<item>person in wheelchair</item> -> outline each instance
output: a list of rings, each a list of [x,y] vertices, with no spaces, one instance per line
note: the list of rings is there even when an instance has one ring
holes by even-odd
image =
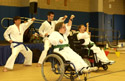
[[[109,64],[110,65],[114,63],[115,63],[115,61],[109,60],[106,55],[105,56],[104,50],[103,50],[96,46],[94,42],[90,40],[91,35],[90,37],[89,27],[89,23],[86,23],[86,26],[88,27],[83,26],[85,25],[81,25],[78,27],[79,33],[77,35],[77,39],[79,40],[84,39],[84,43],[82,45],[86,46],[87,45],[91,46],[90,50],[91,49],[95,54],[96,52],[97,58],[98,60],[105,64]]]
[[[65,22],[60,22],[55,25],[55,31],[50,34],[49,39],[50,43],[54,46],[54,52],[61,54],[65,59],[65,60],[69,61],[73,63],[75,67],[77,72],[83,72],[81,73],[85,72],[89,72],[95,70],[93,71],[97,70],[97,67],[89,67],[81,57],[82,56],[80,56],[69,47],[69,42],[67,37],[69,34],[71,28],[73,17],[74,19],[74,15],[71,15],[71,16],[68,23],[66,24],[63,23]]]

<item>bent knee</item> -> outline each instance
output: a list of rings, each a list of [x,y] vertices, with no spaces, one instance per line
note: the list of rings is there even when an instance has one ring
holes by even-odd
[[[34,53],[31,51],[32,50],[28,51],[28,54],[32,55]]]

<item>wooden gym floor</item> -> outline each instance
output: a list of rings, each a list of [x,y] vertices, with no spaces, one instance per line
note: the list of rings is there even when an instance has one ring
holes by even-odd
[[[104,71],[101,67],[100,70],[97,72],[91,72],[88,76],[88,80],[86,81],[125,81],[125,54],[122,53],[120,56],[121,57],[117,57],[114,53],[112,53],[108,55],[108,58],[116,61],[116,63],[112,65],[110,65],[108,70],[106,71]],[[41,67],[36,67],[37,64],[35,63],[34,62],[32,66],[23,66],[23,64],[15,64],[14,66],[14,70],[6,72],[2,72],[2,70],[3,66],[0,66],[0,81],[44,81],[43,77],[42,79],[41,71]],[[80,76],[80,80],[78,77],[75,81],[84,81],[83,78],[83,76]],[[69,81],[71,80],[65,78],[65,77],[61,80],[64,81]]]

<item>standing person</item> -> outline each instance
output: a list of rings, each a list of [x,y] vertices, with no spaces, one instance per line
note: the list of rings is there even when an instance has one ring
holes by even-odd
[[[11,56],[9,57],[3,69],[4,72],[8,71],[8,69],[13,69],[15,60],[19,53],[20,51],[24,56],[25,58],[24,65],[32,65],[32,51],[27,47],[23,44],[23,35],[26,29],[32,24],[35,19],[36,18],[33,18],[27,21],[29,22],[25,23],[22,23],[21,25],[21,20],[20,16],[16,16],[13,18],[14,24],[14,25],[9,26],[5,32],[4,33],[4,37],[9,43],[10,41],[12,52]]]
[[[78,40],[83,39],[86,41],[81,45],[90,45],[88,44],[94,45],[89,49],[93,50],[94,53],[96,53],[98,60],[99,60],[105,64],[112,64],[116,61],[109,60],[106,56],[104,52],[104,50],[102,50],[98,47],[96,46],[94,42],[90,40],[90,36],[89,27],[89,23],[86,23],[87,27],[83,26],[85,25],[80,25],[78,28],[79,32],[77,36]]]
[[[71,16],[68,23],[66,24],[65,24],[62,22],[57,23],[55,27],[55,31],[51,33],[50,37],[49,35],[49,39],[50,43],[54,46],[54,52],[61,54],[65,59],[66,60],[67,60],[74,64],[75,67],[77,72],[80,72],[78,71],[83,72],[88,72],[93,70],[97,70],[97,67],[93,67],[93,68],[88,67],[88,66],[80,56],[69,47],[69,42],[67,36],[69,35],[72,23],[72,21],[74,17],[74,15],[71,15]]]
[[[39,68],[40,66],[43,62],[43,61],[45,58],[49,49],[51,46],[49,41],[48,40],[49,35],[54,31],[55,25],[57,22],[62,22],[67,18],[66,14],[64,17],[60,17],[58,21],[54,21],[53,18],[54,20],[54,13],[52,12],[48,12],[47,17],[49,18],[47,20],[43,22],[39,29],[40,36],[41,35],[44,39],[43,38],[44,44],[44,50],[42,52],[37,65]]]

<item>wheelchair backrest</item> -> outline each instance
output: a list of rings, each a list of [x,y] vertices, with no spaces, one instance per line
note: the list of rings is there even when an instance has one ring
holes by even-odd
[[[83,48],[82,43],[84,43],[84,39],[80,40],[77,39],[77,37],[78,33],[74,33],[73,35],[69,37],[69,40],[70,46],[75,52],[80,53],[81,51],[82,46]]]
[[[77,36],[78,34],[79,33],[74,33],[73,36],[73,41],[76,45],[76,43],[78,44],[82,44],[86,41],[83,39],[78,40]]]

